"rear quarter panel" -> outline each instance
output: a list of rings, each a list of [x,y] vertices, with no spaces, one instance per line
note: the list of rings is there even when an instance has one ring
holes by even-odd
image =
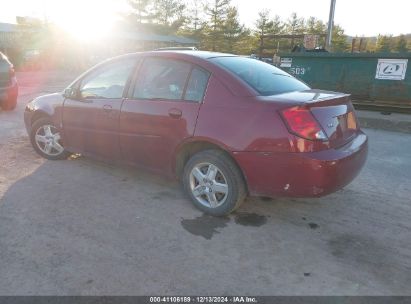
[[[235,96],[216,76],[211,76],[204,102],[200,108],[199,115],[195,132],[195,137],[204,140],[212,142],[231,152],[243,151],[258,152],[274,151],[277,152],[285,152],[290,151],[291,139],[290,135],[287,130],[278,113],[278,109],[285,107],[287,104],[282,104],[268,103],[261,100],[257,97],[243,96]]]

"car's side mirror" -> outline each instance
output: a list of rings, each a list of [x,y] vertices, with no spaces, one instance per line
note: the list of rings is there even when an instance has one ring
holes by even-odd
[[[75,90],[72,88],[66,88],[63,93],[63,95],[65,98],[76,99],[77,97],[76,90]]]

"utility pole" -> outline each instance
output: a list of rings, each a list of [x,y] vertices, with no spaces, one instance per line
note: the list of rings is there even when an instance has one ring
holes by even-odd
[[[329,17],[327,34],[326,45],[326,49],[329,50],[332,46],[332,34],[334,22],[334,18],[335,10],[336,0],[331,0],[330,10]]]

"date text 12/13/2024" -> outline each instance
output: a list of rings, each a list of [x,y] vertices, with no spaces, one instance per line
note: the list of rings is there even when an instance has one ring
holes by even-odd
[[[183,297],[177,296],[160,296],[156,297],[150,297],[150,303],[258,303],[258,301],[255,297],[241,296],[236,296],[228,297],[224,296],[220,297],[212,296],[194,296],[196,297],[188,296],[181,296]]]

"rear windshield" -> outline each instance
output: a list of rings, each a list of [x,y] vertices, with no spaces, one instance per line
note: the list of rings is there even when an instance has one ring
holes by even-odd
[[[280,94],[295,91],[301,91],[310,89],[307,85],[281,70],[271,65],[255,59],[240,57],[216,57],[211,60],[239,77],[247,83],[261,95],[266,96]]]

